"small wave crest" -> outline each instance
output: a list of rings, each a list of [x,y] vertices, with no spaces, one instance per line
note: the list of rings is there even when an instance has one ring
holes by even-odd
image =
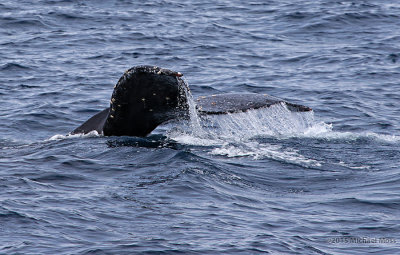
[[[14,71],[27,70],[32,69],[28,66],[27,66],[20,64],[11,62],[6,64],[5,64],[1,66],[0,65],[0,70],[3,71]]]

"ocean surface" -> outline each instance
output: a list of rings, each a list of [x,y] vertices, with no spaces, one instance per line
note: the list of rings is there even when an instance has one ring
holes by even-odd
[[[0,254],[400,254],[400,2],[389,0],[325,0],[215,1],[173,0],[143,1],[2,0],[0,8]],[[162,125],[147,137],[105,137],[100,134],[67,135],[94,114],[108,106],[113,88],[124,71],[135,65],[156,65],[183,73],[194,97],[223,93],[264,93],[313,108],[313,113],[290,113],[283,104],[256,111],[199,119],[193,114],[191,120]]]

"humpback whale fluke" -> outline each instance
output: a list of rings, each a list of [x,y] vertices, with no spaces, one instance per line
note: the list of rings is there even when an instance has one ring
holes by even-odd
[[[96,130],[98,133],[102,133],[106,136],[146,136],[156,128],[160,124],[172,119],[187,118],[189,109],[187,96],[188,86],[182,79],[182,74],[174,71],[153,66],[136,66],[126,71],[115,86],[112,95],[109,107],[98,113],[74,130],[71,134],[86,133]],[[197,111],[201,114],[223,114],[247,111],[251,109],[265,108],[278,103],[285,103],[287,108],[292,111],[304,112],[313,110],[306,106],[289,103],[281,99],[264,94],[249,94],[223,94],[199,97],[197,100]]]
[[[136,66],[126,71],[115,86],[110,102],[110,107],[98,113],[72,132],[72,134],[83,133],[87,133],[94,130],[107,136],[145,136],[155,129],[159,124],[178,117],[187,112],[187,99],[185,95],[186,83],[180,78],[183,74],[169,70],[151,66]]]

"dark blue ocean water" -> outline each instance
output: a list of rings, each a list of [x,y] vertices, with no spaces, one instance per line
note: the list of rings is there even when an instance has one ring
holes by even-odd
[[[0,254],[7,254],[367,254],[400,254],[400,2],[388,0],[338,1],[333,0],[209,1],[164,0],[143,2],[126,0],[98,1],[60,1],[56,0],[26,1],[2,0],[0,7]],[[279,106],[257,112],[223,116],[201,123],[174,123],[162,126],[145,138],[66,135],[95,113],[108,106],[113,86],[126,69],[141,64],[155,65],[182,72],[194,96],[231,92],[248,92],[265,93],[314,108],[314,113],[292,114]],[[211,122],[216,128],[206,129]]]

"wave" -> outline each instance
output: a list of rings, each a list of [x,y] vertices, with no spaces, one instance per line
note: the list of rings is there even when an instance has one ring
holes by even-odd
[[[380,208],[384,207],[387,208],[398,209],[400,204],[400,200],[395,198],[376,198],[376,196],[372,195],[371,196],[367,198],[367,197],[362,198],[354,197],[334,199],[332,201],[328,201],[327,203],[340,204],[341,206],[348,207],[348,206],[355,207],[376,207]]]
[[[380,13],[375,13],[367,11],[355,11],[353,12],[347,12],[331,14],[332,13],[324,13],[323,16],[317,17],[315,16],[312,21],[305,23],[302,27],[307,30],[313,30],[339,28],[343,26],[363,26],[372,22],[375,24],[380,23],[391,23],[400,17],[396,14]]]
[[[1,218],[3,222],[11,222],[23,224],[35,223],[38,221],[37,219],[32,217],[16,211],[17,210],[12,210],[4,207],[0,207],[0,220]]]
[[[32,69],[28,66],[23,65],[16,63],[9,63],[5,64],[1,66],[0,65],[0,70],[3,71],[14,71],[27,70]]]

